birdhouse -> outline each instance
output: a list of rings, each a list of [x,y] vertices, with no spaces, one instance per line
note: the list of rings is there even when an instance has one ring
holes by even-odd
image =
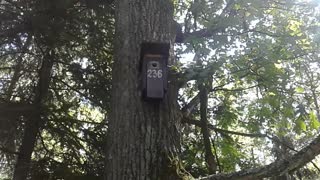
[[[159,100],[163,99],[167,89],[168,77],[167,79],[168,70],[168,66],[167,68],[169,53],[170,45],[165,43],[143,43],[141,47],[141,66],[142,72],[141,70],[142,80],[142,90],[143,96],[145,100]]]

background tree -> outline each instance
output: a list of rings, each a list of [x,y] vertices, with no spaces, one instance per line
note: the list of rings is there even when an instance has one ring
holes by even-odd
[[[112,19],[113,7],[107,2],[103,4],[89,4],[83,1],[2,1],[1,6],[1,75],[2,79],[1,94],[1,113],[3,128],[1,138],[1,149],[6,158],[2,159],[4,163],[15,162],[14,179],[25,179],[28,175],[35,179],[62,178],[71,178],[75,176],[84,176],[97,177],[102,174],[103,155],[101,145],[104,138],[105,118],[104,114],[109,108],[109,96],[111,68],[110,69],[112,47],[113,23]],[[12,155],[17,155],[17,162],[13,159]]]
[[[319,20],[318,1],[280,0],[261,1],[257,0],[244,1],[224,0],[213,1],[207,0],[164,1],[148,0],[143,2],[136,0],[129,3],[124,1],[74,0],[63,1],[23,0],[1,0],[0,5],[0,68],[0,178],[17,179],[101,179],[105,170],[106,179],[173,179],[199,177],[206,179],[257,179],[265,177],[276,179],[303,178],[316,178],[320,171],[316,157],[319,153],[319,103],[317,98],[319,91]],[[141,96],[139,63],[141,42],[170,42],[170,69],[169,90],[164,101],[159,104],[142,101]],[[178,42],[173,49],[176,32]],[[105,158],[105,146],[109,153]],[[105,167],[103,161],[106,157]]]

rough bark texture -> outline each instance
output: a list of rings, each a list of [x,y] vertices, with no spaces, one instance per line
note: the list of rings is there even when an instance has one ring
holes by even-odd
[[[176,101],[177,91],[172,83],[169,83],[169,88],[164,100],[160,102],[147,102],[142,99],[141,88],[141,74],[139,70],[140,58],[140,47],[142,42],[161,42],[170,43],[172,52],[172,45],[174,37],[172,36],[173,22],[173,11],[172,2],[168,0],[134,0],[130,1],[120,0],[116,2],[116,22],[115,55],[113,73],[112,110],[108,127],[106,166],[106,174],[105,179],[111,180],[118,179],[178,179],[175,164],[179,140],[178,120],[176,111]],[[172,53],[168,63],[172,63]]]

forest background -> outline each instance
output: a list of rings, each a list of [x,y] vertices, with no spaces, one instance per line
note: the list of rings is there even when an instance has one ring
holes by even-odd
[[[180,178],[236,178],[313,179],[320,177],[320,144],[319,123],[320,113],[319,103],[320,65],[320,1],[292,0],[165,0],[162,6],[172,5],[172,11],[175,21],[163,21],[176,32],[176,41],[169,69],[170,83],[175,84],[177,96],[171,99],[175,103],[174,114],[177,133],[177,148],[165,166],[174,168]],[[120,1],[102,0],[0,0],[0,179],[100,179],[107,173],[109,140],[108,135],[114,111],[112,85],[123,82],[115,78],[119,45],[115,46],[121,30],[117,20],[123,11]],[[128,3],[128,9],[134,9],[134,3]],[[160,175],[151,168],[147,174],[154,173]],[[152,4],[157,2],[148,0],[144,4]],[[146,24],[152,28],[160,25]],[[128,107],[120,104],[124,110]],[[136,128],[131,125],[128,129]]]

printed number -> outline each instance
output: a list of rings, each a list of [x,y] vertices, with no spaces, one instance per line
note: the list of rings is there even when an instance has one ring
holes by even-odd
[[[158,74],[157,72],[158,78],[162,78],[162,70],[158,70]]]
[[[148,69],[147,72],[147,77],[150,78],[162,78],[163,74],[162,75],[162,70],[154,70]]]

